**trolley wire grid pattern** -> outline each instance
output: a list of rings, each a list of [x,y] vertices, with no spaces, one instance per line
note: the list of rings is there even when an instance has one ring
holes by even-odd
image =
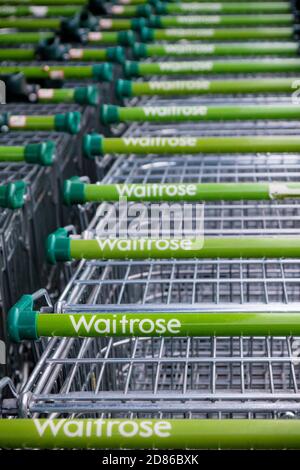
[[[51,339],[33,374],[19,397],[23,416],[50,417],[162,418],[297,418],[299,413],[299,339],[290,337],[176,338],[141,338],[121,339],[100,337],[81,339]],[[262,311],[278,310],[299,311],[299,260],[235,260],[100,261],[82,261],[59,300],[55,312],[94,312],[225,311],[258,309]],[[240,157],[212,156],[169,160],[161,158],[154,162],[149,158],[119,158],[103,181],[109,183],[236,181],[273,181],[279,178],[289,182],[298,178],[299,155],[248,155]],[[207,231],[222,234],[230,232],[247,233],[297,233],[299,229],[299,205],[293,201],[279,202],[273,200],[271,204],[246,202],[206,205]],[[100,220],[96,216],[88,228],[92,231]]]

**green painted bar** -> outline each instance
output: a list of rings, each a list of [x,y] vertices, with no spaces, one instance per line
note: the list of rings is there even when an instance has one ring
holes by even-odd
[[[299,48],[298,44],[294,42],[244,42],[246,43],[204,44],[149,44],[135,43],[133,50],[134,57],[138,59],[142,57],[155,57],[186,56],[233,56],[237,55],[241,56],[274,55],[286,55],[297,56]]]
[[[96,86],[85,86],[87,87],[65,88],[51,89],[47,89],[41,88],[37,90],[37,96],[38,102],[45,103],[75,103],[96,106],[99,102],[99,92]]]
[[[127,61],[124,65],[124,72],[127,77],[153,75],[178,75],[182,74],[193,75],[209,73],[285,73],[295,73],[300,72],[300,59],[296,58],[283,58],[279,59],[253,59],[245,60],[209,61],[192,61],[170,62],[157,62],[153,63],[147,62],[133,62]]]
[[[228,137],[204,137],[202,138],[183,136],[166,137],[156,136],[113,138],[106,138],[96,134],[91,135],[86,135],[83,144],[85,155],[122,154],[155,154],[159,155],[164,154],[188,154],[211,153],[249,153],[280,152],[289,153],[300,152],[300,136],[256,136]]]
[[[146,337],[217,336],[300,336],[300,313],[290,313],[286,312],[278,313],[264,313],[256,312],[234,313],[206,312],[200,313],[187,312],[149,313],[118,313],[110,314],[84,313],[62,314],[37,314],[36,327],[37,336],[54,337],[98,337],[111,335],[117,337],[141,336]],[[36,338],[23,338],[27,340]]]
[[[40,41],[51,38],[53,37],[53,33],[41,32],[32,33],[28,32],[17,32],[15,33],[6,33],[0,34],[0,44],[21,44],[19,45],[26,44],[38,44]]]
[[[0,146],[0,161],[3,162],[8,162],[12,161],[13,162],[17,162],[24,161],[25,159],[25,147],[23,146]]]
[[[262,27],[252,28],[249,27],[245,28],[220,28],[216,29],[196,28],[184,28],[162,29],[155,29],[142,32],[142,41],[161,40],[175,40],[179,41],[184,39],[192,41],[199,41],[199,39],[205,39],[228,40],[230,41],[244,39],[242,40],[261,39],[265,40],[272,39],[286,39],[288,40],[293,39],[294,32],[292,27]]]
[[[255,14],[260,13],[291,13],[291,5],[287,2],[278,1],[274,2],[262,1],[264,2],[237,2],[215,3],[217,2],[205,3],[194,2],[188,3],[162,3],[156,6],[157,13],[162,14],[181,14],[208,13],[237,14],[246,14],[251,13]]]
[[[49,78],[53,79],[76,78],[90,78],[94,77],[95,71],[99,70],[94,68],[98,65],[88,66],[67,66],[63,65],[49,66],[28,66],[20,65],[18,66],[1,66],[1,73],[13,73],[20,72],[24,73],[26,78]]]
[[[15,49],[5,49],[1,48],[0,51],[0,60],[26,60],[34,60],[36,54],[34,49],[25,49],[21,48]]]
[[[203,183],[201,184],[148,184],[144,185],[140,184],[133,184],[119,185],[109,184],[105,185],[101,184],[86,184],[84,187],[84,197],[85,201],[118,201],[121,197],[125,197],[130,201],[148,201],[152,202],[163,201],[216,201],[248,199],[252,200],[255,199],[260,200],[271,199],[270,194],[269,183],[222,183]],[[300,183],[297,188],[300,190]]]
[[[37,91],[38,101],[38,102],[43,103],[71,103],[75,102],[74,99],[74,95],[75,89],[44,89],[42,88]]]
[[[5,5],[7,6],[0,6],[0,17],[7,17],[12,16],[16,17],[21,16],[28,16],[40,18],[44,17],[59,16],[68,17],[73,15],[80,11],[80,7],[72,6],[48,6],[30,5],[11,6]]]
[[[292,93],[295,89],[293,86],[300,78],[295,76],[290,78],[247,79],[235,80],[237,79],[208,81],[206,80],[184,80],[162,81],[139,82],[119,80],[117,83],[117,91],[120,97],[143,96],[153,96],[157,95],[168,96],[178,95],[217,94],[262,93]]]
[[[300,449],[300,420],[293,419],[170,419],[75,419],[18,419],[12,420],[4,419],[0,420],[0,448],[32,448],[51,449],[55,448],[76,449],[122,449],[126,448],[131,449],[181,449],[185,448],[194,449]]]
[[[88,33],[88,44],[100,44],[107,45],[105,44],[117,45],[130,46],[134,44],[135,40],[135,36],[132,30],[126,31],[119,31],[121,32],[116,31],[102,32],[97,31]]]
[[[20,29],[32,31],[46,29],[59,29],[61,20],[54,18],[20,18],[11,18],[0,18],[0,28],[20,28]]]
[[[120,107],[109,105],[102,105],[102,117],[101,122],[104,124],[111,124],[121,122],[152,122],[201,121],[236,120],[283,119],[300,120],[300,105],[267,105],[222,106],[167,106],[127,107]]]
[[[208,15],[166,16],[154,16],[150,17],[150,27],[161,27],[165,28],[181,26],[187,27],[206,26],[214,25],[223,26],[246,26],[269,25],[292,25],[294,22],[294,16],[291,14],[254,14],[250,15]]]
[[[135,18],[131,19],[119,18],[113,19],[115,18],[101,18],[99,21],[99,25],[101,30],[120,31],[127,30],[127,31],[132,29],[135,30],[139,30],[143,27],[145,27],[147,23],[145,18]]]
[[[172,258],[183,259],[211,259],[222,258],[226,259],[249,258],[268,258],[272,259],[285,258],[300,258],[300,237],[286,237],[282,236],[266,237],[246,237],[205,237],[202,239],[145,239],[141,238],[137,239],[104,239],[86,240],[70,239],[70,257],[77,260],[84,259],[168,259]]]
[[[26,4],[31,5],[42,5],[46,6],[53,5],[76,5],[84,5],[86,4],[86,0],[11,0],[8,2],[12,5],[22,5]],[[0,4],[3,5],[7,5],[7,0],[0,0]]]
[[[41,116],[35,115],[37,116],[28,115],[24,116],[16,115],[9,116],[8,125],[9,129],[14,130],[55,130],[55,115],[45,116],[41,115]]]
[[[267,200],[271,199],[269,183],[226,183],[176,184],[125,184],[121,185],[111,184],[84,184],[84,202],[95,201],[99,202],[106,201],[117,201],[122,197],[126,197],[128,201],[148,201],[152,202],[165,201],[207,201],[230,200]],[[300,183],[295,186],[300,190]]]
[[[110,10],[111,14],[115,16],[129,18],[142,16],[143,17],[148,17],[151,15],[152,11],[151,7],[147,4],[141,5],[124,5],[116,4],[111,6]]]

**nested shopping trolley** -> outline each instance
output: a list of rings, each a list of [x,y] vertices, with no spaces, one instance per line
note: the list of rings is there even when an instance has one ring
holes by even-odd
[[[3,420],[1,424],[7,433],[1,445],[16,445],[62,447],[246,447],[297,447],[299,426],[299,330],[299,258],[276,258],[182,259],[82,260],[55,307],[36,297],[44,295],[23,297],[11,312],[11,333],[16,341],[26,337],[52,336],[33,374],[17,399],[3,402],[2,413],[12,415],[18,408],[20,416],[36,420]],[[225,184],[266,182],[267,186],[280,180],[287,185],[298,181],[298,155],[249,155],[237,157],[231,155],[164,159],[121,158],[103,181],[103,185],[130,184],[144,185],[182,183]],[[206,202],[205,232],[207,236],[260,236],[265,235],[295,237],[299,232],[298,215],[299,205],[294,194],[284,199],[278,195],[269,200],[253,201],[251,195],[247,201]],[[89,226],[87,237],[96,230],[100,220],[99,214]],[[56,428],[52,428],[46,419],[51,417]]]

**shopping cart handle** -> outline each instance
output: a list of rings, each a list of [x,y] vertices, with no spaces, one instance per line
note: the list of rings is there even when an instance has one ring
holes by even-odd
[[[102,81],[110,82],[113,78],[113,65],[109,63],[105,63],[101,64],[97,64],[92,67],[92,76],[95,80]]]
[[[26,190],[26,183],[21,180],[19,181],[12,182],[5,185],[0,186],[0,207],[14,209],[20,208],[24,205]]]
[[[118,79],[117,80],[115,86],[115,90],[116,96],[120,99],[122,99],[133,96],[132,95],[132,82],[128,80]]]
[[[154,30],[145,26],[146,27],[141,28],[140,35],[142,42],[149,42],[154,40],[155,36]]]
[[[55,129],[56,131],[67,132],[71,134],[76,134],[80,131],[81,123],[81,113],[77,111],[73,112],[68,112],[64,114],[59,114],[55,115],[54,121]]]
[[[36,324],[37,314],[33,309],[34,299],[32,295],[23,295],[17,303],[9,310],[8,315],[7,321],[8,333],[10,340],[14,342],[19,342],[25,339],[38,339],[37,328]]]
[[[114,105],[105,104],[100,106],[100,111],[99,115],[100,121],[103,125],[108,125],[118,123],[120,122],[119,109],[119,107]]]
[[[79,204],[86,202],[85,197],[85,190],[84,192],[85,185],[81,180],[79,177],[75,176],[65,181],[64,180],[63,193],[63,198],[64,202],[66,205]]]
[[[55,264],[58,261],[71,261],[70,244],[70,239],[68,235],[68,231],[64,228],[60,228],[48,236],[46,245],[46,249],[47,259],[51,264]]]
[[[127,46],[131,46],[135,43],[136,39],[134,32],[129,30],[130,31],[120,31],[118,34],[118,42],[120,45]]]
[[[98,87],[96,86],[89,85],[85,87],[76,87],[74,90],[74,101],[79,104],[84,105],[91,105],[96,106],[99,102],[99,97],[100,99]]]
[[[55,156],[55,143],[52,141],[45,141],[47,142],[28,144],[24,147],[24,160],[28,163],[39,164],[43,166],[48,166],[53,164]]]

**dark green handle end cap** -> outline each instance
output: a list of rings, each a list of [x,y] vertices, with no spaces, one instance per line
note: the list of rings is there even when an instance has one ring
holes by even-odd
[[[137,8],[136,13],[137,11],[137,16],[145,17],[148,18],[152,13],[152,9],[150,5],[146,4],[144,5],[139,5]]]
[[[161,27],[161,20],[160,16],[152,15],[149,18],[149,25],[152,29],[153,28]]]
[[[0,187],[0,206],[5,208],[16,209],[21,208],[24,204],[25,197],[26,191],[26,183],[21,180],[9,183]]]
[[[103,153],[102,144],[103,138],[101,135],[97,134],[86,134],[83,138],[83,152],[84,156],[90,159],[92,159],[97,155],[102,155]]]
[[[108,47],[107,50],[107,55],[108,59],[112,61],[117,63],[122,64],[124,63],[126,58],[124,49],[120,46],[115,46],[117,47]]]
[[[55,265],[57,261],[71,261],[70,248],[70,240],[68,236],[68,232],[63,228],[60,228],[48,236],[46,244],[46,254],[48,262]]]
[[[95,80],[101,81],[105,81],[109,82],[112,81],[113,77],[113,69],[112,64],[108,63],[104,63],[102,64],[97,64],[92,67],[92,75]]]
[[[130,46],[134,44],[135,40],[135,35],[133,31],[122,31],[118,33],[118,41],[120,45],[126,46]]]
[[[147,27],[143,27],[145,28],[142,28],[140,33],[141,39],[144,42],[149,42],[153,40],[154,38],[154,33],[153,29]]]
[[[74,99],[76,103],[83,105],[89,105],[96,106],[99,102],[99,97],[100,99],[98,87],[96,86],[88,85],[90,86],[83,87],[79,87],[75,88],[74,93]]]
[[[80,204],[85,202],[84,193],[84,189],[85,185],[84,184],[80,179],[80,178],[76,176],[64,181],[63,192],[63,199],[65,204],[68,205],[76,204]]]
[[[52,165],[54,160],[55,154],[55,143],[52,141],[48,141],[46,142],[29,144],[25,145],[24,158],[27,163],[39,164],[43,166],[48,166]]]
[[[16,342],[20,342],[25,339],[29,339],[34,340],[38,338],[36,321],[37,319],[37,312],[33,311],[33,299],[32,295],[23,295],[17,303],[9,310],[8,315],[7,322],[8,334],[11,341]]]
[[[156,2],[155,7],[155,11],[159,14],[164,14],[168,13],[168,9],[166,4],[162,2]]]
[[[105,104],[100,106],[100,122],[105,125],[109,125],[112,124],[117,123],[119,122],[119,118],[118,107],[114,105],[109,105]]]
[[[139,43],[135,43],[133,46],[132,50],[134,58],[138,59],[141,58],[147,57],[147,47],[145,44]]]
[[[124,65],[124,75],[129,78],[134,77],[139,75],[139,63],[134,61],[126,61]]]
[[[69,112],[64,114],[59,114],[55,115],[55,130],[63,132],[67,132],[71,134],[76,134],[80,131],[81,119],[81,113],[77,111],[73,112]]]
[[[116,95],[119,99],[123,99],[127,97],[131,97],[132,95],[132,82],[128,80],[119,79],[116,81],[115,90]]]
[[[131,26],[133,30],[139,31],[144,27],[147,25],[147,20],[144,18],[133,18],[131,22]]]

